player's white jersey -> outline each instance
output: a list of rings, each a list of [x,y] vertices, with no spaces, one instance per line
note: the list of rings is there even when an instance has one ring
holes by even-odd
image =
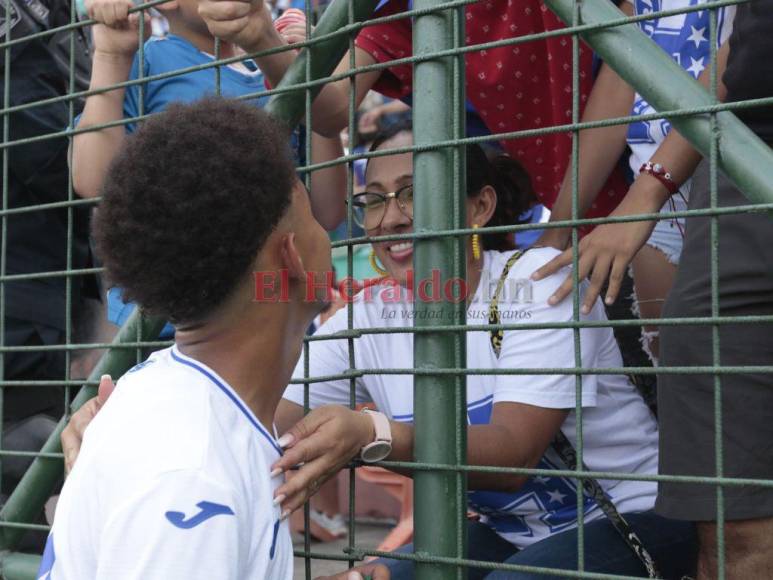
[[[73,580],[161,579],[165,580],[288,579],[292,578],[292,546],[287,522],[280,522],[280,508],[273,505],[273,492],[283,479],[270,477],[271,465],[281,454],[276,441],[228,384],[211,369],[171,348],[152,355],[120,380],[114,393],[86,431],[80,455],[63,489],[39,574],[40,579]]]

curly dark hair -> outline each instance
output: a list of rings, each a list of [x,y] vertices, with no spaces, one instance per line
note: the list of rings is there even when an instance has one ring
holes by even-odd
[[[128,137],[121,153],[114,159],[102,191],[102,200],[93,223],[93,235],[109,281],[123,288],[125,300],[136,301],[144,311],[178,324],[200,321],[222,303],[246,274],[262,245],[290,206],[295,174],[286,128],[252,105],[228,99],[207,98],[189,105],[176,104],[147,120],[135,134]]]
[[[473,197],[486,185],[491,185],[497,194],[497,204],[493,215],[486,225],[491,227],[524,223],[520,216],[536,203],[536,198],[529,175],[519,162],[499,150],[492,147],[485,149],[476,143],[466,145],[466,181],[468,197]],[[514,237],[512,233],[480,234],[484,249],[502,251],[515,249]],[[393,125],[378,134],[371,145],[370,151],[374,151],[400,133],[412,131],[412,121],[404,121]]]

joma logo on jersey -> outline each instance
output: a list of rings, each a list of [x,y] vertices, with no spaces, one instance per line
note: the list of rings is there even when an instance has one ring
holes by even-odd
[[[169,511],[164,514],[167,520],[175,526],[182,529],[190,529],[195,527],[213,517],[220,515],[235,515],[232,509],[228,506],[206,501],[202,501],[195,505],[201,510],[198,513],[187,519],[183,512],[173,511]]]

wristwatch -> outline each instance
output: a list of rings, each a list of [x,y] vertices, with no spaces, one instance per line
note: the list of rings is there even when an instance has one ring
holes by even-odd
[[[383,460],[390,454],[392,447],[392,438],[390,424],[386,416],[382,413],[368,409],[362,411],[371,417],[373,421],[375,430],[375,440],[362,448],[360,452],[360,457],[363,462],[368,463],[372,463]]]

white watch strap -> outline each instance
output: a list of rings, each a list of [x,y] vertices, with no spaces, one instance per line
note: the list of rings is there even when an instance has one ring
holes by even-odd
[[[374,441],[383,441],[391,444],[392,440],[391,427],[388,418],[383,413],[365,408],[364,413],[368,414],[373,420],[375,431],[375,437]]]

